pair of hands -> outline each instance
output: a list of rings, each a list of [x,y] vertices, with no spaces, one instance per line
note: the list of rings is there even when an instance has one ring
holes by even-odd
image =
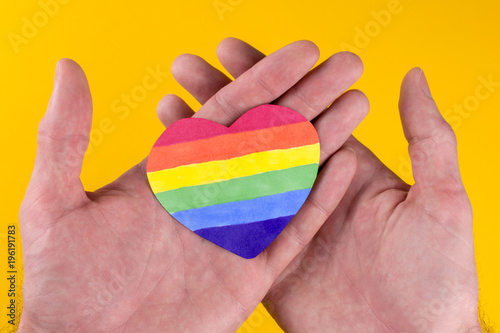
[[[61,60],[57,66],[54,90],[45,116],[39,125],[38,148],[33,174],[20,213],[24,263],[24,304],[20,332],[235,332],[261,300],[284,330],[294,332],[481,332],[477,316],[478,289],[473,244],[471,207],[460,177],[454,132],[438,112],[421,69],[413,69],[404,77],[399,106],[405,135],[408,142],[415,184],[410,187],[388,169],[364,146],[350,134],[366,115],[369,107],[366,97],[357,90],[346,91],[362,74],[362,63],[357,56],[346,52],[335,54],[310,72],[319,57],[317,46],[307,41],[295,42],[267,56],[242,41],[231,38],[220,43],[217,53],[222,64],[234,78],[234,82],[202,59],[192,55],[178,56],[172,67],[173,76],[203,105],[196,114],[178,97],[169,94],[158,104],[158,115],[165,127],[184,117],[202,117],[228,125],[253,106],[272,102],[292,108],[312,121],[318,132],[321,145],[320,172],[309,197],[299,212],[273,243],[255,259],[243,259],[199,237],[172,218],[155,199],[147,181],[144,160],[112,183],[94,192],[85,192],[79,177],[91,127],[92,105],[88,84],[81,68],[71,60]]]

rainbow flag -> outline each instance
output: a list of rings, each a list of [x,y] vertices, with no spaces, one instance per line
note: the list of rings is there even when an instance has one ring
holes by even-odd
[[[262,105],[245,113],[229,128],[202,118],[182,119],[171,125],[156,142],[148,158],[147,175],[154,194],[165,209],[182,224],[199,235],[228,250],[245,258],[254,258],[274,240],[304,203],[316,178],[320,153],[318,136],[312,124],[297,112],[281,106],[271,105]]]

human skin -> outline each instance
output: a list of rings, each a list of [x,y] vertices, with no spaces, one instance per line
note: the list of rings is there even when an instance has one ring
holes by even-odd
[[[364,99],[358,106],[352,96],[342,96],[316,120],[322,146],[329,148],[321,153],[322,169],[308,199],[294,218],[273,243],[256,258],[249,260],[237,256],[203,239],[172,218],[157,201],[148,184],[144,160],[113,182],[94,192],[86,192],[80,180],[83,157],[88,144],[92,115],[92,104],[90,90],[83,70],[73,61],[64,58],[58,63],[53,93],[46,113],[39,125],[37,153],[33,173],[20,210],[20,220],[24,264],[23,309],[19,332],[234,332],[254,310],[283,271],[307,245],[340,201],[356,171],[356,157],[351,149],[339,149],[366,114],[368,107]],[[337,57],[337,66],[307,74],[319,58],[318,48],[310,42],[300,41],[284,47],[253,67],[232,83],[210,79],[221,88],[195,115],[229,125],[248,109],[280,98],[296,102],[289,103],[292,108],[301,109],[300,99],[321,96],[322,104],[329,105],[360,76],[359,59],[352,55],[342,54]],[[159,104],[159,119],[169,119],[170,113],[164,112],[165,106],[178,117],[187,116],[186,104],[170,96]],[[321,78],[326,74],[332,76],[343,74],[335,89],[324,90]],[[324,128],[337,128],[336,133],[323,135]],[[297,86],[306,93],[297,100]]]
[[[357,170],[346,194],[314,238],[275,281],[264,300],[265,305],[281,327],[287,332],[481,332],[477,314],[478,298],[478,284],[474,253],[471,206],[460,176],[457,155],[457,143],[453,130],[441,115],[432,97],[422,69],[416,68],[408,72],[402,83],[399,105],[401,120],[409,151],[415,183],[410,187],[384,165],[371,151],[351,136],[342,147],[354,150],[358,161]],[[203,104],[219,87],[216,83],[229,79],[198,57],[184,56],[174,62],[173,72],[178,82]],[[217,54],[223,66],[236,78],[264,57],[262,53],[240,40],[228,38],[219,45]],[[318,95],[296,86],[295,97],[278,99],[276,103],[291,107],[312,120],[328,106],[318,100]],[[185,107],[182,113],[175,114],[176,97],[169,97],[172,102],[163,104],[164,109],[174,110],[165,122],[192,115],[192,111]],[[342,76],[317,76],[318,84],[328,89],[343,80]],[[335,135],[340,125],[329,124],[324,127],[315,120],[316,128],[324,138]],[[346,92],[336,103],[349,95],[352,105],[363,105],[364,95]],[[327,156],[337,150],[337,146],[322,145],[322,151]],[[330,67],[336,60],[329,59]]]

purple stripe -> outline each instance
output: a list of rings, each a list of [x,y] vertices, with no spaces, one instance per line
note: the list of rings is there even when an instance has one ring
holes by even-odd
[[[260,253],[278,236],[292,218],[293,215],[244,224],[208,228],[196,230],[195,233],[208,240],[244,258],[249,259],[256,257]]]

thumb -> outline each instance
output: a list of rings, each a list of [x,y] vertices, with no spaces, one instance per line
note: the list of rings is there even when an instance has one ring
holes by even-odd
[[[401,119],[405,136],[409,144],[409,151],[415,183],[423,187],[446,190],[462,188],[462,184],[459,170],[457,154],[457,143],[455,135],[451,127],[441,115],[431,95],[425,76],[420,68],[415,68],[407,73],[402,84],[399,105]]]
[[[46,112],[38,127],[37,152],[34,169],[29,185],[26,199],[37,204],[44,212],[55,210],[62,212],[81,204],[87,198],[80,179],[83,158],[88,145],[92,119],[92,100],[86,76],[80,66],[75,62],[69,59],[62,59],[57,63],[53,92]]]

